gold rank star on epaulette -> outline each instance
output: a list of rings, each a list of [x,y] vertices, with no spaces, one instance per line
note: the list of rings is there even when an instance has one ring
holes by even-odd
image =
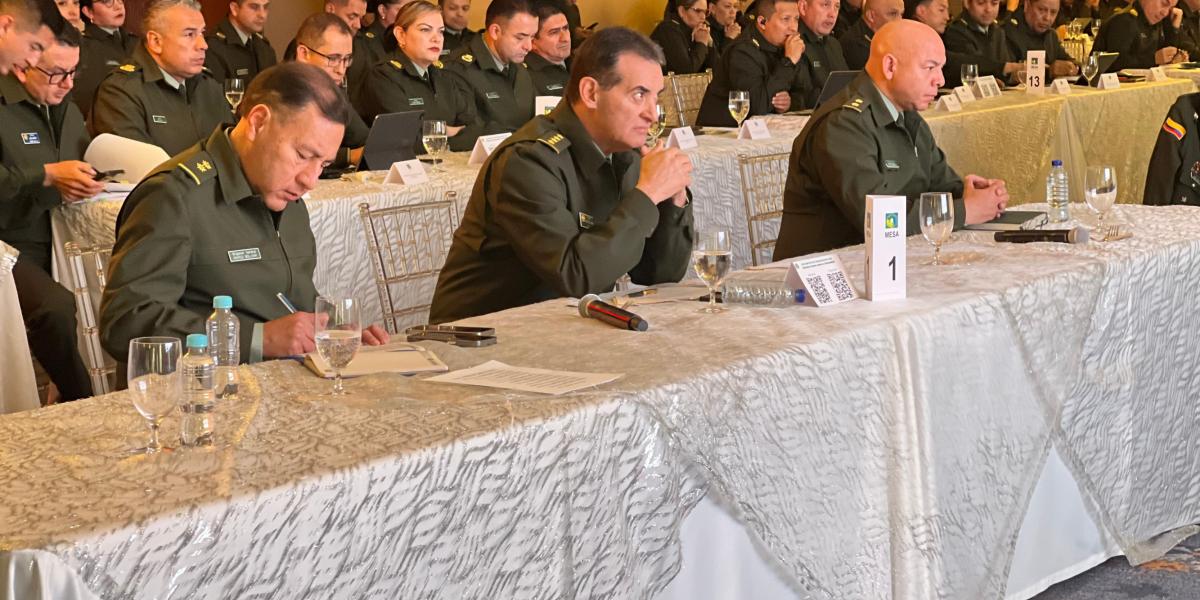
[[[137,70],[137,66],[133,64],[124,64],[119,67],[120,70],[128,73],[132,73]]]
[[[403,64],[396,60],[390,60],[389,62],[392,66],[398,70],[403,70]]]
[[[222,32],[219,31],[215,34],[217,38],[224,40],[226,39],[226,35]]]
[[[372,32],[366,32],[365,35],[368,39],[373,39],[375,38],[375,34]]]
[[[859,97],[856,97],[849,102],[843,105],[843,108],[851,109],[857,112],[861,113],[864,102],[863,98]]]
[[[440,60],[436,60],[431,64],[436,68],[440,69],[444,68],[444,64]]]
[[[207,153],[202,153],[187,162],[180,162],[177,167],[186,173],[190,179],[194,181],[197,186],[202,185],[203,181],[210,179],[216,176],[215,167],[209,159]]]
[[[538,138],[538,141],[543,143],[550,147],[557,153],[561,154],[565,147],[563,144],[566,140],[564,136],[559,133],[555,133]]]
[[[475,60],[471,54],[464,54],[461,57],[462,62],[471,63]]]

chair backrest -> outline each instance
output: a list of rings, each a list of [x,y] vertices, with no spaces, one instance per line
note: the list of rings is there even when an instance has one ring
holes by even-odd
[[[707,87],[712,78],[712,69],[701,73],[677,75],[669,72],[665,77],[663,93],[660,100],[666,113],[666,126],[671,127],[694,126]]]
[[[436,281],[448,253],[453,236],[458,224],[457,193],[447,192],[446,199],[409,205],[372,210],[367,203],[360,203],[358,207],[372,263],[386,329],[393,334],[399,333],[409,326],[426,323]]]
[[[770,262],[777,237],[782,214],[783,194],[788,170],[789,152],[755,156],[739,155],[738,158],[753,265],[758,265]]]
[[[90,377],[94,395],[101,395],[113,391],[116,361],[105,352],[100,343],[96,311],[106,282],[106,269],[112,252],[112,248],[81,247],[74,242],[66,242],[64,248],[67,258],[69,280],[63,281],[73,290],[76,301],[81,354]]]

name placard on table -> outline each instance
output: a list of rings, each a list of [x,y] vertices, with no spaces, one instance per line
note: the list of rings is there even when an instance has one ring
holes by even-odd
[[[1026,93],[1036,95],[1041,95],[1045,94],[1046,78],[1045,50],[1028,51],[1026,57]]]
[[[468,164],[472,166],[482,165],[486,158],[505,140],[512,134],[506,132],[479,137],[468,160]]]
[[[906,233],[907,199],[903,196],[867,195],[866,200],[866,214],[864,226],[864,238],[866,245],[866,297],[873,301],[906,298]]]
[[[1120,88],[1120,81],[1118,75],[1115,73],[1106,73],[1102,74],[1097,88],[1103,90],[1115,90]]]
[[[687,150],[697,148],[698,146],[694,133],[690,126],[676,128],[671,131],[666,143],[666,148],[678,148],[682,150]]]
[[[1072,92],[1070,84],[1066,79],[1060,79],[1055,79],[1052,84],[1052,91],[1057,94],[1062,95],[1068,95]]]
[[[951,112],[958,112],[962,110],[962,105],[956,94],[947,94],[940,97],[936,105],[936,110],[941,110]]]
[[[977,77],[974,85],[976,94],[978,98],[985,99],[1000,96],[1002,92],[997,81],[994,76],[990,76]]]
[[[840,258],[832,253],[806,258],[793,262],[787,274],[787,284],[793,288],[806,290],[804,305],[820,307],[837,304],[858,298],[858,293],[850,282]]]
[[[976,101],[976,98],[970,87],[965,85],[961,85],[954,88],[954,94],[959,99],[960,103],[965,105],[965,104]]]
[[[385,184],[395,184],[410,185],[428,182],[428,176],[421,162],[417,159],[397,162],[392,164],[384,181]]]
[[[762,140],[770,138],[770,132],[765,119],[752,118],[744,121],[739,129],[737,139],[742,140]]]

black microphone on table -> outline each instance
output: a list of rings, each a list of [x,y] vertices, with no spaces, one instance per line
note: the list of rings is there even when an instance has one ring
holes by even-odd
[[[1088,230],[1081,227],[1071,229],[1049,230],[1033,230],[999,231],[995,232],[994,238],[996,242],[1024,243],[1039,242],[1052,242],[1074,244],[1086,244],[1088,240]]]
[[[617,328],[638,331],[646,331],[649,323],[637,315],[603,301],[596,294],[588,294],[580,299],[578,306],[579,314],[583,317],[596,319]]]

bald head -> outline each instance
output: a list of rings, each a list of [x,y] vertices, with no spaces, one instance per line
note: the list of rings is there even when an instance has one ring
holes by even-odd
[[[936,97],[937,91],[944,83],[942,68],[946,61],[945,50],[940,37],[932,28],[920,22],[900,19],[883,25],[875,34],[872,40],[870,56],[865,69],[877,87],[902,111],[925,109]]]
[[[877,31],[886,24],[902,18],[904,10],[904,0],[864,0],[862,17],[872,31]]]

